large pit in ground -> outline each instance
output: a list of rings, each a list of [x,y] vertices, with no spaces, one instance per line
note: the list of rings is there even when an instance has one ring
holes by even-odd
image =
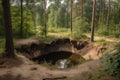
[[[39,41],[35,42],[31,42],[27,44],[28,43],[24,44],[26,43],[22,44],[17,44],[15,47],[16,51],[21,53],[25,56],[31,60],[32,60],[39,63],[40,64],[47,64],[51,66],[52,65],[54,65],[58,67],[59,68],[67,68],[78,64],[83,62],[84,61],[86,60],[80,55],[80,50],[84,49],[89,43],[86,41],[80,41],[72,40],[68,38],[64,38],[62,39],[56,39],[51,42],[52,43],[47,43]]]
[[[57,51],[59,52],[54,52],[43,55],[42,55],[39,57],[33,59],[31,60],[36,61],[40,64],[45,64],[46,66],[46,63],[51,66],[53,66],[57,68],[63,68],[61,69],[65,68],[69,68],[81,63],[84,61],[84,57],[83,59],[80,55],[70,52],[64,51]]]

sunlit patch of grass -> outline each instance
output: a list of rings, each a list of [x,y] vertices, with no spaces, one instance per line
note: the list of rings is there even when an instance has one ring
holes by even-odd
[[[107,41],[102,39],[103,40],[98,40],[94,42],[101,45],[105,45],[111,43]]]
[[[70,33],[68,32],[64,32],[54,33],[50,32],[49,34],[48,32],[48,36],[52,36],[56,38],[67,38],[68,37],[69,38],[70,37]]]
[[[43,34],[42,35],[38,35],[40,36],[40,40],[46,41],[50,41],[49,42],[55,39],[62,38],[70,38],[78,40],[88,40],[88,37],[87,37],[83,34],[78,33],[74,34],[73,32],[71,33],[70,29],[66,28],[49,28],[47,32],[47,36],[45,38]]]
[[[56,38],[65,38],[68,37],[66,38],[70,37],[71,33],[70,34],[70,29],[64,28],[53,28],[53,30],[48,31],[48,36],[52,36]]]
[[[60,29],[58,30],[54,29],[57,31],[50,31],[48,32],[46,37],[43,36],[45,35],[40,35],[40,40],[47,42],[50,42],[55,39],[62,38],[69,38],[71,34],[69,30],[65,29]]]
[[[68,28],[59,28],[55,27],[53,28],[48,28],[48,32],[58,33],[59,32],[70,32],[70,29]]]

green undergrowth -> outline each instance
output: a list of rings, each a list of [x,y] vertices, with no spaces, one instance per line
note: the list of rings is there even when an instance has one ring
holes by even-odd
[[[89,40],[89,38],[85,35],[82,33],[73,32],[71,35],[73,39],[80,40]]]
[[[61,28],[59,27],[60,28],[56,27],[53,28],[49,27],[48,30],[48,32],[56,33],[61,32],[70,32],[70,29],[68,28]]]
[[[120,78],[120,43],[117,43],[115,46],[115,50],[113,51],[116,51],[112,53],[114,54],[108,54],[112,52],[106,53],[106,54],[103,59],[103,61],[106,65],[104,69],[104,72],[108,75],[113,76],[117,77],[116,76]]]
[[[38,34],[40,38],[40,40],[46,41],[48,41],[46,42],[51,41],[55,39],[62,38],[70,38],[78,40],[89,40],[89,39],[86,35],[85,36],[83,32],[82,34],[79,32],[74,31],[71,33],[70,29],[66,28],[59,28],[55,27],[57,28],[48,28],[47,36],[46,37],[42,34],[40,34],[42,35]]]
[[[104,35],[104,37],[114,39],[119,40],[120,39],[120,35],[118,34],[110,35],[112,34],[108,34],[104,33],[106,34],[101,34],[97,32],[94,34],[97,36],[103,37]]]
[[[110,43],[110,42],[107,41],[102,39],[103,40],[98,40],[93,43],[95,43],[101,45],[106,45]]]

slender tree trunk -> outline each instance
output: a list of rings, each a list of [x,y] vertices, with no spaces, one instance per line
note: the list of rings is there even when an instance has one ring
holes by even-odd
[[[34,4],[33,15],[34,27],[34,31],[36,31],[36,26],[37,28],[36,21],[36,4],[35,6],[36,0],[34,0]]]
[[[72,5],[73,1],[71,0],[70,1],[70,22],[71,34],[72,32]]]
[[[109,25],[110,13],[110,0],[108,0],[108,7],[107,20],[107,25],[108,35],[109,33]]]
[[[29,0],[26,0],[26,6],[30,5],[29,4]]]
[[[46,19],[46,0],[44,0],[44,27],[45,27],[44,31],[45,37],[47,36],[47,32]]]
[[[81,20],[83,20],[83,14],[84,4],[84,0],[80,0],[80,5],[81,5],[80,9],[81,7],[80,11],[81,9],[80,14]]]
[[[102,11],[103,7],[103,2],[104,1],[100,0],[100,7],[99,18],[99,24],[101,24],[102,20],[102,13],[103,9]]]
[[[21,0],[21,23],[20,32],[22,38],[23,36],[23,0]]]
[[[10,1],[8,0],[2,0],[3,14],[4,12],[3,16],[4,14],[4,21],[5,31],[6,45],[5,44],[6,50],[6,56],[10,58],[11,58],[15,57],[14,50],[13,40],[12,27],[11,19],[10,8]]]
[[[68,29],[69,27],[69,0],[68,1],[68,3],[66,5],[66,13],[67,11],[66,15],[67,19],[66,17],[66,25]]]
[[[80,0],[80,6],[81,4],[80,9],[81,7],[80,13],[80,17],[82,22],[81,26],[83,26],[83,12],[84,4],[84,0]]]
[[[68,16],[69,17],[67,12],[67,20],[66,18],[67,25],[67,29],[69,26],[69,20]]]
[[[96,10],[96,0],[93,0],[93,8],[92,17],[91,30],[91,42],[95,41],[94,40],[94,32],[95,22]]]
[[[102,10],[101,15],[101,20],[103,24],[104,21],[104,10],[105,4],[104,6],[104,1],[102,0],[102,8],[101,12]]]

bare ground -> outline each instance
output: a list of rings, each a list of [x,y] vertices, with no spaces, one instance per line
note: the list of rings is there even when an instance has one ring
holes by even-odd
[[[99,59],[102,54],[98,55],[98,51],[100,48],[100,46],[96,46],[96,45],[94,46],[90,44],[91,45],[85,46],[87,47],[80,52],[83,53],[83,57],[88,60],[89,59],[93,59],[95,60],[87,61],[84,63],[76,66],[70,69],[67,69],[63,70],[50,68],[42,65],[40,65],[36,63],[31,61],[22,55],[18,54],[17,53],[17,58],[15,59],[5,59],[1,58],[0,61],[0,80],[65,80],[61,78],[69,78],[77,76],[79,76],[81,79],[85,74],[90,72],[91,73],[96,74],[97,70],[101,69],[102,63],[100,63],[98,59]],[[26,43],[30,44],[28,43],[39,41],[35,39],[34,40],[32,39],[28,39],[26,40],[21,40],[22,44],[25,43],[26,45]],[[61,79],[49,79],[51,78],[59,78]],[[20,79],[16,79],[16,77],[18,78]],[[12,79],[11,77],[12,75]],[[14,75],[14,79],[13,77]],[[18,42],[19,44],[19,41]]]
[[[89,61],[80,65],[77,66],[71,69],[63,70],[55,69],[51,69],[42,65],[39,65],[29,60],[25,57],[21,55],[17,55],[19,60],[17,62],[19,63],[14,62],[16,61],[9,60],[10,62],[10,63],[4,62],[5,63],[1,65],[5,65],[4,66],[0,68],[0,76],[2,76],[6,74],[10,74],[16,76],[21,75],[21,76],[30,80],[44,80],[42,79],[47,78],[62,77],[73,77],[77,75],[82,75],[82,73],[87,72],[95,72],[100,66],[101,65],[99,61],[97,60]],[[14,67],[13,64],[12,67],[8,67],[10,64],[11,66],[11,63],[14,63]],[[21,63],[22,61],[22,65]]]

